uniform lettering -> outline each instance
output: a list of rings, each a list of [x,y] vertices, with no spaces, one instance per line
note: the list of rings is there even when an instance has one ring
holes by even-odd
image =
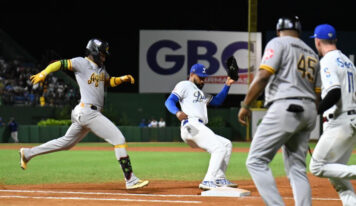
[[[103,73],[97,74],[93,73],[90,77],[88,81],[88,84],[90,84],[94,82],[95,82],[95,87],[98,87],[99,83],[99,81],[105,81],[105,74]]]
[[[200,91],[196,91],[195,93],[194,91],[194,97],[195,97],[197,98],[193,100],[193,103],[202,102],[203,102],[204,99],[205,101],[205,97]]]
[[[314,55],[315,54],[312,50],[299,46],[301,45],[294,44],[292,43],[291,45],[292,47],[300,49],[304,52]]]
[[[351,62],[344,62],[340,57],[336,59],[338,66],[342,67],[342,68],[346,67],[347,68],[352,68],[353,67]]]

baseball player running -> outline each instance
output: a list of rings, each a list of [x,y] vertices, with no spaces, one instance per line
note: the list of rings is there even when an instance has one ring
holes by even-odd
[[[285,170],[291,185],[296,206],[300,206],[311,205],[311,190],[306,173],[306,156],[308,149],[308,142],[310,134],[315,126],[317,114],[315,101],[317,96],[315,92],[320,92],[319,63],[317,54],[299,38],[301,31],[301,24],[298,18],[280,18],[277,23],[276,28],[278,37],[274,38],[267,43],[259,70],[254,79],[241,106],[238,117],[240,123],[246,125],[247,119],[250,115],[250,106],[265,87],[265,103],[268,109],[253,138],[246,163],[247,168],[256,186],[266,205],[284,205],[282,198],[278,191],[272,172],[268,165],[272,160],[278,150],[282,147]]]
[[[21,168],[25,170],[29,161],[34,157],[38,155],[69,149],[81,140],[91,131],[106,141],[114,146],[115,155],[122,168],[126,182],[126,188],[131,189],[140,188],[148,185],[149,181],[140,179],[134,175],[129,157],[126,150],[125,138],[119,129],[107,118],[101,112],[104,101],[104,86],[109,86],[114,87],[124,82],[129,82],[134,85],[134,79],[131,75],[127,75],[119,77],[110,77],[105,68],[104,63],[109,53],[109,47],[108,43],[99,39],[91,39],[86,46],[86,58],[78,57],[71,59],[66,59],[54,62],[47,66],[47,68],[35,75],[31,76],[32,83],[36,84],[44,81],[47,75],[60,69],[73,71],[80,88],[81,99],[79,104],[73,110],[71,115],[72,123],[64,136],[32,148],[21,148],[19,152],[20,154],[20,162]]]
[[[208,75],[205,66],[201,64],[196,64],[191,67],[189,78],[189,80],[182,81],[177,84],[171,94],[166,100],[165,105],[170,112],[175,115],[181,122],[181,138],[193,148],[202,148],[211,154],[208,170],[202,182],[200,183],[199,188],[203,190],[207,190],[218,187],[237,187],[237,184],[233,183],[226,179],[225,173],[230,159],[232,148],[232,144],[230,140],[216,134],[205,125],[208,123],[207,108],[207,104],[217,106],[222,104],[227,95],[231,85],[235,81],[228,77],[222,90],[215,96],[208,95],[201,90],[203,88],[205,79]],[[179,101],[182,110],[179,110],[176,105]]]
[[[313,153],[310,165],[310,171],[316,176],[329,178],[330,182],[338,193],[343,205],[356,205],[356,196],[352,185],[348,179],[356,179],[356,165],[347,165],[356,141],[356,98],[355,93],[356,79],[356,71],[353,64],[336,46],[337,41],[335,29],[331,25],[323,24],[316,27],[313,37],[315,42],[315,46],[320,56],[323,56],[320,62],[322,89],[322,100],[318,108],[318,113],[323,115],[324,122],[323,127],[323,133],[320,138]]]

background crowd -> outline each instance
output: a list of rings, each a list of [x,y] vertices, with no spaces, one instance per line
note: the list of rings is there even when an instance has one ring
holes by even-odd
[[[1,57],[0,58],[0,103],[4,105],[22,105],[61,106],[68,104],[72,105],[76,103],[80,97],[78,90],[70,85],[65,83],[65,81],[51,74],[47,77],[45,82],[42,84],[31,85],[30,76],[39,72],[42,68],[42,67],[33,63],[29,63],[16,60],[8,61]]]

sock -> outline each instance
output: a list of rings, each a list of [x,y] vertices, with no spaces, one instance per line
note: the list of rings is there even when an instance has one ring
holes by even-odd
[[[125,156],[127,157],[122,157],[118,160],[120,164],[124,174],[126,180],[130,180],[133,172],[132,173],[132,168],[129,156]]]
[[[117,159],[118,160],[123,157],[127,157],[128,155],[126,149],[127,148],[116,148],[115,146],[115,155]]]

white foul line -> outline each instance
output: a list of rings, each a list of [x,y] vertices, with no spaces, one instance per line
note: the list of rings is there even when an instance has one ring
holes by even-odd
[[[198,204],[203,202],[199,201],[188,201],[170,200],[152,200],[134,199],[124,199],[106,198],[92,198],[74,197],[43,197],[25,196],[13,196],[9,195],[7,196],[0,196],[0,198],[4,199],[11,198],[31,199],[51,199],[70,200],[84,200],[103,201],[117,201],[136,202],[151,202],[170,203],[196,203]]]
[[[44,193],[63,194],[74,194],[93,195],[108,195],[127,196],[141,196],[160,197],[202,197],[199,195],[178,195],[170,194],[166,195],[154,194],[140,194],[122,193],[113,193],[95,192],[82,192],[64,191],[50,191],[32,190],[0,190],[0,192],[5,192],[24,193]]]
[[[24,193],[45,193],[50,194],[48,193],[57,194],[72,194],[91,195],[106,195],[125,196],[138,196],[157,197],[201,197],[203,196],[197,195],[181,195],[169,194],[165,195],[161,194],[141,194],[121,193],[115,193],[95,192],[85,192],[65,191],[51,191],[31,190],[0,190],[0,192],[5,192]],[[331,201],[340,201],[340,199],[338,198],[322,198],[314,197],[316,198],[312,198],[312,200]],[[246,196],[240,198],[249,198],[253,199],[258,198],[262,198],[259,196]],[[283,199],[295,199],[292,197],[283,197]]]

